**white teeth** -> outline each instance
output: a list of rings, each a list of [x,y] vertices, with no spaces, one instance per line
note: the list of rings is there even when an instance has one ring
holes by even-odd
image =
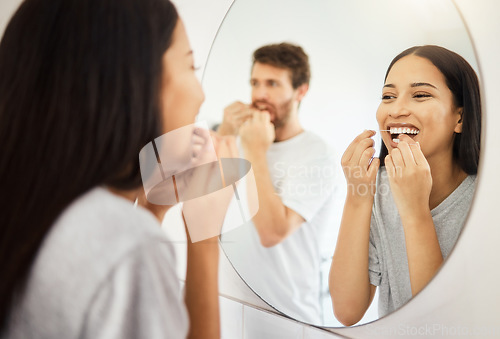
[[[398,127],[400,128],[395,127],[391,127],[390,129],[390,133],[393,134],[413,134],[415,135],[419,133],[420,132],[418,129],[414,128],[410,128],[404,127],[405,128]]]
[[[393,141],[393,142],[397,144],[398,142],[399,144],[400,140],[396,138],[391,140]]]

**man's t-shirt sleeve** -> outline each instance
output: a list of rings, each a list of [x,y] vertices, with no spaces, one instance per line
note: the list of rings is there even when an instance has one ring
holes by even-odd
[[[287,174],[279,184],[277,191],[284,205],[291,209],[303,217],[306,221],[310,221],[316,214],[326,201],[333,193],[335,189],[336,179],[336,170],[334,161],[332,156],[325,156],[315,162],[311,161],[293,166],[287,169]]]

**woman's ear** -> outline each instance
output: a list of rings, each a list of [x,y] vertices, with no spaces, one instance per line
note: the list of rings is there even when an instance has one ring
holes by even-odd
[[[462,133],[463,119],[463,108],[461,107],[457,109],[457,112],[458,120],[454,130],[455,133]]]

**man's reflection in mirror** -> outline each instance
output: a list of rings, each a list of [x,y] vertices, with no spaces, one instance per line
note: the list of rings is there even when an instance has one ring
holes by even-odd
[[[241,276],[253,290],[276,309],[299,320],[321,325],[320,287],[321,283],[320,271],[322,239],[330,224],[335,182],[335,159],[332,150],[322,138],[310,131],[304,129],[299,120],[299,106],[309,90],[310,70],[308,56],[301,47],[286,43],[262,46],[254,52],[250,79],[251,89],[251,103],[237,101],[226,107],[222,123],[217,128],[220,135],[237,135],[241,155],[252,163],[258,191],[259,209],[252,222],[222,236],[223,246],[229,258]]]

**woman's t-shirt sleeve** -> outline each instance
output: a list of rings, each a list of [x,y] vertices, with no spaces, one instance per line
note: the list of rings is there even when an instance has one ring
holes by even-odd
[[[376,227],[376,223],[374,214],[372,213],[370,225],[369,250],[369,275],[370,283],[375,286],[380,286],[382,273],[381,272],[381,267],[378,253],[376,244],[380,242],[377,241]]]

